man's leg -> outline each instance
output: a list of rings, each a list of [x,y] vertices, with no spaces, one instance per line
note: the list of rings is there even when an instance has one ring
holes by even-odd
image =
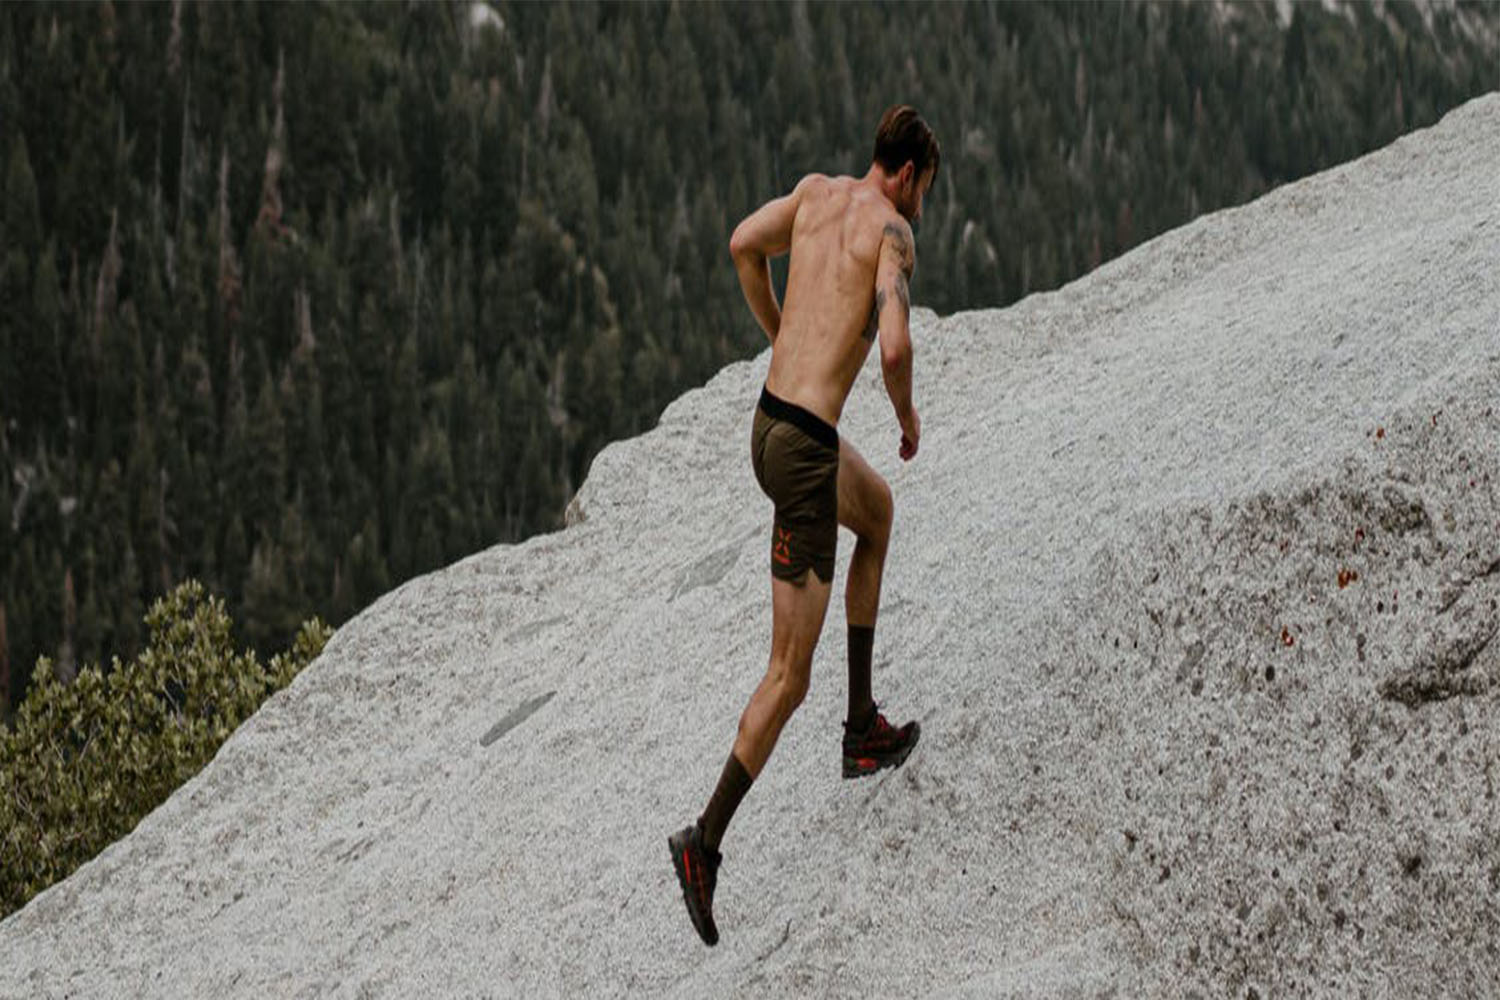
[[[772,647],[767,672],[754,693],[740,720],[734,752],[752,778],[758,776],[776,743],[782,728],[802,701],[808,689],[812,659],[825,617],[833,581],[823,582],[809,569],[799,583],[772,578],[773,617]]]
[[[798,584],[772,577],[773,617],[772,649],[767,671],[741,716],[737,736],[717,786],[700,820],[706,846],[717,849],[728,823],[753,780],[758,777],[783,728],[802,701],[808,689],[812,657],[822,627],[831,590],[831,583],[822,583],[810,568]]]
[[[890,487],[847,440],[841,440],[838,479],[838,521],[856,534],[856,543],[846,585],[846,615],[849,638],[849,687],[848,718],[851,725],[861,729],[870,721],[874,711],[870,678],[874,631],[878,612],[881,583],[893,517],[893,501]]]
[[[705,813],[697,823],[667,838],[675,867],[693,925],[707,945],[717,944],[718,934],[712,915],[712,903],[720,857],[718,846],[728,821],[754,779],[760,773],[783,728],[806,694],[813,654],[825,616],[832,584],[822,582],[810,568],[798,584],[772,577],[773,617],[772,648],[768,670],[742,715],[734,747]]]
[[[799,584],[772,577],[773,617],[772,647],[768,669],[741,716],[735,743],[700,822],[705,846],[716,851],[730,819],[767,760],[783,728],[802,701],[808,689],[812,656],[822,628],[832,584],[822,583],[810,568]]]
[[[838,520],[858,536],[846,588],[846,609],[849,631],[849,712],[843,742],[843,776],[856,779],[904,763],[920,736],[920,725],[914,721],[893,728],[878,710],[871,694],[871,661],[882,574],[894,514],[890,488],[847,441],[841,442],[838,488]]]

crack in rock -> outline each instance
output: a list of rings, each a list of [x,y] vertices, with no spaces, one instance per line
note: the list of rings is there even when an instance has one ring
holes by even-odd
[[[680,596],[693,590],[717,584],[731,571],[738,559],[742,543],[738,542],[718,549],[701,558],[683,571],[669,599],[675,601]]]
[[[567,617],[563,615],[557,615],[536,621],[520,627],[513,631],[507,639],[508,643],[517,643],[529,640],[552,626],[567,622]]]
[[[480,740],[481,746],[488,747],[509,731],[522,723],[552,699],[557,694],[554,690],[529,700],[509,713],[492,727]]]
[[[1470,673],[1470,668],[1500,630],[1500,624],[1491,622],[1477,631],[1443,645],[1431,658],[1382,682],[1378,689],[1383,698],[1400,702],[1411,708],[1457,696],[1482,694],[1490,687],[1491,678],[1482,673]]]

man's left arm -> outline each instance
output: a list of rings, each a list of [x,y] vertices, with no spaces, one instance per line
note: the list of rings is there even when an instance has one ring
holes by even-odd
[[[766,203],[742,221],[735,229],[730,241],[730,251],[747,304],[773,345],[779,330],[781,311],[773,289],[769,264],[770,258],[786,253],[790,248],[792,230],[800,200],[809,183],[817,175],[810,175],[802,180],[791,193]]]

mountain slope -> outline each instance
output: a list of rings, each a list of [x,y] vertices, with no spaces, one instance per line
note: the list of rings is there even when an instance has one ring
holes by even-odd
[[[838,780],[844,675],[840,592],[849,536],[811,692],[727,834],[716,909],[724,943],[706,951],[687,925],[664,836],[701,809],[768,652],[768,510],[746,460],[750,415],[768,358],[731,366],[669,408],[654,431],[601,452],[562,532],[479,554],[389,593],[339,631],[318,661],[244,725],[206,770],[101,857],[0,925],[0,995],[359,996],[865,995],[1064,996],[1326,993],[1468,995],[1498,980],[1495,768],[1500,751],[1500,461],[1500,96],[1489,95],[1377,153],[1165,235],[1058,292],[996,311],[914,319],[923,453],[905,466],[874,362],[863,372],[840,429],[893,484],[898,512],[876,645],[875,693],[895,716],[922,718],[925,741],[904,768],[872,782]]]

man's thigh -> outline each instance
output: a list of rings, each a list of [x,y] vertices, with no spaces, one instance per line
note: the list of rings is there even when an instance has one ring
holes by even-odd
[[[891,514],[891,492],[884,478],[872,468],[848,440],[841,437],[837,489],[838,522],[863,537],[880,535],[886,530]]]

